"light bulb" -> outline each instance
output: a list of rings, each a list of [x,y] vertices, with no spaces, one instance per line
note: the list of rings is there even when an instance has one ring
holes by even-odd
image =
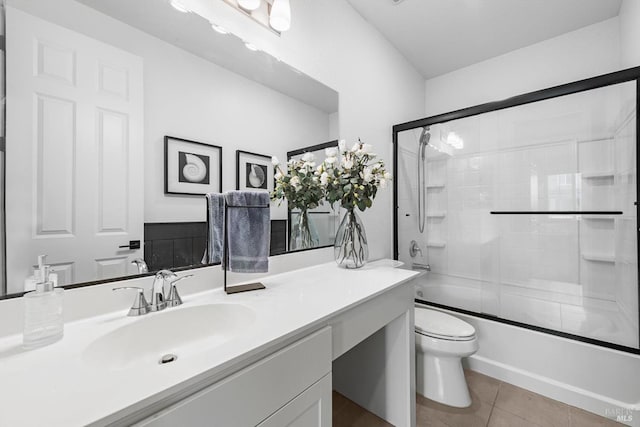
[[[282,32],[289,30],[291,23],[291,12],[289,0],[274,0],[271,10],[270,14],[270,18],[269,22],[271,27],[277,31]]]
[[[170,3],[171,6],[175,9],[183,13],[185,13],[189,12],[189,9],[187,8],[177,0],[171,0]]]
[[[257,9],[260,7],[261,1],[262,0],[238,0],[238,2],[239,6],[246,10],[252,11]]]

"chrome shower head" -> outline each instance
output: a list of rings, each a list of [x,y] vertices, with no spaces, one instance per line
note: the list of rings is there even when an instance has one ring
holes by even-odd
[[[426,155],[426,148],[428,145],[431,135],[429,131],[431,129],[427,126],[426,126],[422,128],[422,131],[419,140],[419,154],[422,160],[424,160]]]

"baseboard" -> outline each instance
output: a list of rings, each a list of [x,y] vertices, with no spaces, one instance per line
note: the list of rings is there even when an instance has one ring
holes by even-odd
[[[480,356],[475,355],[466,359],[465,365],[472,370],[531,391],[564,403],[617,421],[632,427],[640,427],[640,409],[635,405],[629,405],[623,402],[600,395],[542,376]]]

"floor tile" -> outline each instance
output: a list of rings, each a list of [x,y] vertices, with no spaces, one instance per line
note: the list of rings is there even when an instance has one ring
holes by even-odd
[[[494,407],[489,420],[488,427],[540,427],[539,425],[524,419],[501,409]]]
[[[623,426],[623,424],[617,422],[607,418],[585,411],[581,409],[569,406],[570,427],[604,427]]]
[[[348,399],[339,393],[333,390],[332,395],[332,410],[334,414],[335,414],[341,411],[345,406],[348,402]]]
[[[467,408],[456,408],[441,404],[428,399],[421,395],[417,395],[417,413],[422,420],[436,420],[450,427],[486,427],[491,411],[492,405],[479,399],[472,391],[472,405]]]
[[[465,375],[469,389],[473,397],[477,396],[481,400],[492,405],[494,404],[498,391],[500,385],[500,381],[496,379],[476,372],[471,370],[465,370]]]
[[[569,406],[562,403],[507,383],[501,382],[494,406],[533,423],[537,424],[543,427],[569,427]]]
[[[332,422],[334,427],[393,427],[391,424],[369,412],[354,402],[334,391],[332,398],[332,403],[335,403],[332,409],[333,413]]]

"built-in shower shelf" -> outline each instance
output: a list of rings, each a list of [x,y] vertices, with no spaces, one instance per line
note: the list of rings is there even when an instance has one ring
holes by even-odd
[[[432,212],[427,212],[426,217],[429,218],[442,218],[446,217],[446,212],[442,211],[436,211]]]
[[[611,215],[581,215],[582,219],[591,220],[609,220],[607,221],[615,220],[615,216]]]
[[[445,248],[446,246],[446,242],[440,241],[428,241],[426,245],[427,247],[436,248]]]
[[[615,263],[615,256],[606,254],[590,253],[586,252],[588,253],[582,253],[582,257],[587,261],[598,262],[611,263]]]
[[[603,179],[614,178],[615,175],[613,171],[605,171],[603,172],[585,172],[581,173],[582,178],[585,179]]]

